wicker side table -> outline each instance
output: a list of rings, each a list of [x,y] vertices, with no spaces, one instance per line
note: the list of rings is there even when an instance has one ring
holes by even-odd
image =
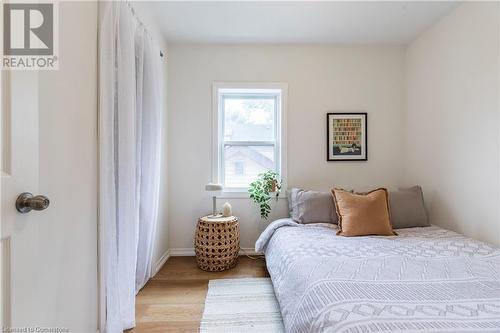
[[[240,236],[238,219],[233,216],[229,217],[223,217],[211,219],[206,217],[202,217],[198,220],[195,238],[195,249],[197,264],[200,269],[208,271],[222,271],[234,267],[237,262],[240,246]]]

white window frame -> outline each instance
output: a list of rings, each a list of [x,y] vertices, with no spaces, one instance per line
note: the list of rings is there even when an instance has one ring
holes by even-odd
[[[258,83],[213,82],[212,111],[212,125],[213,129],[212,140],[212,182],[223,184],[224,168],[223,154],[224,144],[236,145],[241,144],[246,146],[253,145],[257,146],[262,145],[268,146],[275,145],[275,158],[276,170],[283,181],[283,188],[286,189],[286,175],[287,171],[286,158],[286,119],[287,95],[288,85],[285,83]],[[238,142],[224,142],[223,105],[220,93],[245,94],[254,93],[259,94],[272,92],[277,98],[275,117],[274,141],[258,142],[252,142],[248,141]],[[248,198],[248,187],[233,187],[229,188],[225,188],[221,197],[242,198]]]

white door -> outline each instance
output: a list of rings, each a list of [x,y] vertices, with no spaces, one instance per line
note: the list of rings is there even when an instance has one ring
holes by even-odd
[[[37,296],[41,286],[37,278],[38,266],[43,264],[43,260],[37,255],[44,252],[39,250],[39,239],[40,217],[45,211],[32,211],[24,214],[17,211],[15,206],[16,200],[21,193],[26,192],[38,194],[38,92],[38,71],[2,71],[2,148],[1,209],[2,227],[1,231],[2,269],[2,311],[2,325],[9,327],[19,327],[29,325],[35,326],[41,322],[38,317],[40,306],[40,300]]]
[[[61,2],[59,8],[59,69],[52,71],[0,71],[2,79],[1,98],[1,180],[0,184],[1,202],[0,256],[1,264],[1,327],[31,328],[36,332],[49,328],[78,333],[96,333],[98,320],[97,255],[97,58],[97,2]],[[46,195],[51,202],[47,209],[21,214],[15,208],[16,197],[23,192]]]

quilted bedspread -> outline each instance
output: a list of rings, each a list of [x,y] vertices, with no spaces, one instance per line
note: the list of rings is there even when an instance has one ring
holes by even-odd
[[[270,224],[256,243],[256,250],[265,252],[267,265],[282,314],[286,331],[299,333],[316,332],[500,332],[500,249],[486,243],[467,238],[457,233],[435,227],[398,229],[398,236],[341,237],[335,234],[337,230],[333,225],[300,225],[289,219],[281,219]]]

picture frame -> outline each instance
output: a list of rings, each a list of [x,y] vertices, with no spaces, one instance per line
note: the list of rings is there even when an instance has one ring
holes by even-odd
[[[367,127],[368,121],[366,112],[336,112],[334,113],[327,113],[327,161],[367,161],[368,157],[368,151],[367,136],[368,136]]]

